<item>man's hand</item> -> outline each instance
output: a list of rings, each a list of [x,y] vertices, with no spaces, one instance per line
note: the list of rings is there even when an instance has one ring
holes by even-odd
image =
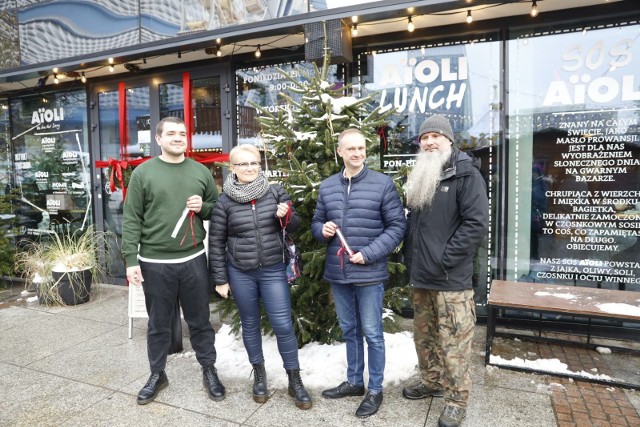
[[[216,286],[215,289],[218,294],[225,299],[229,297],[230,293],[230,287],[229,283],[225,283],[225,284]]]
[[[127,267],[126,272],[126,276],[129,283],[139,287],[141,285],[144,280],[142,276],[141,270],[139,265],[135,266]]]
[[[323,224],[322,231],[323,237],[327,239],[335,235],[337,227],[338,226],[334,223],[330,221],[327,222]]]
[[[199,213],[201,209],[203,204],[201,196],[195,195],[188,197],[186,204],[187,208],[192,211],[196,213]]]
[[[360,251],[349,257],[351,263],[358,264],[365,264],[365,261],[363,256]]]

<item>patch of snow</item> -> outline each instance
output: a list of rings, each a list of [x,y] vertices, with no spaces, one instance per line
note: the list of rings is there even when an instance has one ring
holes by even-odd
[[[537,291],[534,295],[539,296],[551,296],[563,299],[571,300],[576,299],[576,296],[572,294],[568,293],[557,293],[541,291]]]
[[[600,310],[608,313],[617,314],[636,316],[640,317],[640,306],[637,306],[624,303],[605,303],[601,304],[595,304]]]
[[[611,354],[612,352],[610,348],[604,347],[596,347],[596,351],[601,354]]]
[[[568,370],[568,365],[556,358],[550,359],[525,360],[517,357],[510,360],[494,355],[490,355],[490,363],[498,365],[527,368],[544,373],[550,373],[569,374],[586,378],[604,380],[610,380],[612,379],[609,375],[599,374],[595,375],[584,371],[576,372]]]

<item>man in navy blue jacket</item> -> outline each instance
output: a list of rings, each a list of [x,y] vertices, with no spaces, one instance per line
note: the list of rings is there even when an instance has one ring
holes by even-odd
[[[320,186],[318,200],[311,226],[314,237],[319,241],[328,243],[324,278],[331,286],[339,322],[347,349],[347,380],[336,387],[322,391],[325,398],[338,398],[364,395],[364,346],[363,335],[367,340],[369,377],[368,392],[356,412],[357,417],[367,417],[376,413],[383,400],[382,386],[385,363],[385,349],[382,318],[382,306],[384,291],[384,284],[388,278],[387,257],[402,241],[406,226],[404,208],[392,180],[384,174],[370,170],[366,166],[366,139],[358,129],[347,129],[339,135],[337,151],[344,161],[343,171],[324,180]]]

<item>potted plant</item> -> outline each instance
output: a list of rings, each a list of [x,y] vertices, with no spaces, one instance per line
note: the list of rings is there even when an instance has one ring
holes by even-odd
[[[75,305],[90,301],[93,280],[102,276],[103,271],[100,254],[104,254],[106,246],[105,233],[90,228],[72,233],[44,235],[40,240],[27,242],[21,249],[16,256],[17,267],[21,272],[26,281],[27,288],[35,287],[40,303],[50,305]]]

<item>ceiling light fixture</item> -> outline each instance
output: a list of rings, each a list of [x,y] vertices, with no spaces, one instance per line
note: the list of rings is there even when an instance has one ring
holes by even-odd
[[[81,75],[81,81],[82,83],[86,83],[87,79],[84,72],[82,72]]]
[[[108,59],[108,63],[111,64],[115,63],[114,62],[114,58],[113,57],[109,57]]]
[[[413,22],[412,23],[412,18],[413,17],[409,16],[408,19],[407,31],[409,32],[413,32],[415,30],[415,26]]]
[[[219,44],[216,49],[216,55],[217,57],[221,57],[222,56],[221,47]]]
[[[58,84],[59,82],[58,75],[56,75],[58,74],[54,75],[54,84]]]
[[[49,75],[45,75],[37,80],[35,87],[37,89],[39,89],[45,86],[47,81],[49,77]]]
[[[356,37],[358,34],[357,24],[353,24],[351,29],[351,33],[352,37]]]
[[[473,22],[473,18],[472,15],[471,10],[468,10],[467,12],[466,21],[469,25],[470,24]]]
[[[358,22],[358,16],[356,15],[352,16],[351,19],[352,23],[354,23],[354,24]]]
[[[256,58],[260,58],[262,55],[260,48],[260,45],[257,45],[256,52],[255,50],[254,55]]]
[[[109,72],[113,72],[115,71],[115,67],[112,65],[110,65],[109,68]]]
[[[535,17],[537,16],[539,11],[538,12],[537,1],[535,0],[532,1],[532,6],[530,12],[531,17]]]

